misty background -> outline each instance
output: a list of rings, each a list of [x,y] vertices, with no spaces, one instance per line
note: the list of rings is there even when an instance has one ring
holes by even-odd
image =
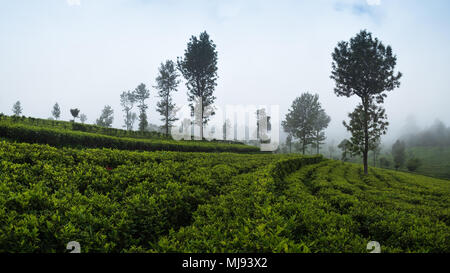
[[[0,111],[11,116],[13,104],[20,99],[25,116],[48,118],[56,101],[61,106],[61,120],[72,120],[69,108],[79,108],[88,118],[87,123],[93,124],[106,104],[114,109],[114,127],[121,128],[124,123],[120,103],[120,94],[124,91],[133,90],[142,82],[151,88],[148,114],[150,123],[161,125],[160,116],[156,111],[157,95],[154,85],[160,63],[168,59],[174,60],[183,54],[190,37],[206,30],[217,46],[219,79],[215,93],[217,106],[223,107],[228,104],[280,105],[280,118],[284,118],[294,99],[304,92],[317,93],[324,109],[332,120],[326,131],[327,140],[337,143],[343,138],[349,136],[342,123],[357,104],[357,98],[339,98],[333,93],[334,83],[331,79],[331,53],[339,41],[347,41],[363,28],[369,31],[386,45],[391,45],[397,57],[396,71],[402,72],[401,87],[389,93],[384,105],[390,123],[387,135],[382,138],[382,142],[391,142],[403,134],[430,127],[438,119],[448,126],[450,122],[450,76],[450,34],[450,1],[373,0],[311,1],[211,0],[178,1],[134,0],[0,0]],[[183,80],[173,98],[177,106],[187,104],[186,88]]]

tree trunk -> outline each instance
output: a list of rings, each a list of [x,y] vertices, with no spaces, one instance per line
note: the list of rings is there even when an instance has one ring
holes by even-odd
[[[168,137],[169,133],[168,126],[169,120],[168,122],[169,114],[169,110],[168,99],[168,95],[166,98],[166,118],[165,116],[166,120],[165,125],[166,128],[165,128],[166,137]]]
[[[200,126],[200,140],[203,140],[203,103],[201,106],[201,111]]]
[[[305,155],[305,149],[306,147],[305,142],[305,138],[303,138],[302,149],[302,154]]]
[[[319,145],[319,139],[318,141],[319,137],[319,133],[318,132],[316,136],[317,138],[316,147],[317,145],[316,149],[317,147],[317,153],[316,153],[318,156],[320,148]]]
[[[364,174],[367,175],[368,173],[368,158],[369,144],[368,125],[368,117],[367,119],[368,113],[368,100],[367,98],[365,102],[363,99],[364,113],[364,147],[363,156]]]

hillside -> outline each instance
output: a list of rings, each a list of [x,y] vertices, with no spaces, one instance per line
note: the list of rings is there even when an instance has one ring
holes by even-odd
[[[418,147],[413,147],[407,148],[406,153],[408,155],[411,157],[415,157],[421,160],[421,166],[415,172],[422,174],[436,177],[441,178],[450,179],[450,146],[438,147]]]
[[[450,179],[450,146],[435,147],[419,146],[414,147],[407,147],[405,151],[406,161],[404,165],[399,170],[406,172],[409,172],[406,166],[407,159],[416,158],[420,160],[420,165],[418,169],[413,172],[415,173],[442,179]],[[393,158],[390,152],[385,151],[377,157],[376,167],[380,167],[380,158],[388,159],[389,165],[388,169],[393,169]],[[349,162],[361,164],[363,159],[359,156],[355,156],[348,159]],[[373,167],[374,165],[373,153],[369,153],[368,165]],[[340,158],[340,155],[334,155],[335,158]]]
[[[171,152],[164,151],[138,152],[109,149],[87,149],[57,148],[46,145],[0,141],[0,252],[65,252],[67,241],[79,241],[83,252],[366,252],[367,242],[374,240],[380,242],[383,252],[449,252],[450,226],[450,186],[449,181],[392,171],[371,168],[369,177],[362,177],[360,165],[328,160],[316,156],[306,157],[295,155]]]
[[[160,151],[158,150],[171,151],[200,152],[234,152],[239,153],[260,152],[258,147],[246,145],[239,143],[212,141],[176,141],[153,132],[145,132],[127,131],[118,129],[101,127],[70,122],[45,120],[39,119],[19,117],[9,117],[4,115],[0,117],[0,138],[21,142],[31,143],[48,144],[52,146],[59,147],[90,148],[111,148],[125,150]]]

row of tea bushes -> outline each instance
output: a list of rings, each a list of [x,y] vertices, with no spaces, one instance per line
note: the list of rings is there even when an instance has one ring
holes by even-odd
[[[59,149],[45,145],[0,141],[0,252],[64,252],[66,244],[70,241],[77,241],[81,244],[83,252],[119,252],[137,249],[151,250],[160,237],[183,226],[189,226],[193,221],[192,216],[199,206],[208,203],[212,198],[226,193],[227,189],[233,178],[265,168],[268,164],[283,159],[297,157],[290,156],[255,154],[163,152],[138,152],[107,149],[86,149],[80,150],[68,148]]]
[[[47,144],[58,147],[102,148],[109,148],[125,150],[132,150],[155,151],[161,150],[170,151],[197,152],[230,152],[241,153],[260,152],[258,147],[239,144],[228,144],[208,142],[186,141],[179,141],[164,139],[141,139],[117,137],[93,133],[81,132],[55,128],[48,128],[8,122],[0,122],[0,137],[21,142]]]

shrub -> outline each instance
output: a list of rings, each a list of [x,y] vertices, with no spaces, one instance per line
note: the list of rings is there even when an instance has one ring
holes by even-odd
[[[407,169],[412,172],[416,171],[421,165],[422,163],[420,159],[416,158],[412,158],[407,161]]]

